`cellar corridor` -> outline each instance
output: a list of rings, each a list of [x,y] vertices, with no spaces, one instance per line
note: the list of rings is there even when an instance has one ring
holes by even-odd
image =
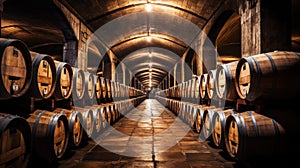
[[[211,147],[207,141],[200,142],[198,139],[199,135],[193,131],[170,111],[163,106],[155,99],[147,99],[122,118],[111,127],[104,131],[96,141],[89,141],[89,144],[85,146],[81,149],[77,149],[71,157],[67,159],[62,159],[59,163],[58,167],[63,168],[79,167],[77,168],[116,167],[176,167],[184,168],[191,167],[234,167],[235,162],[225,159],[222,155],[221,149],[215,149]]]

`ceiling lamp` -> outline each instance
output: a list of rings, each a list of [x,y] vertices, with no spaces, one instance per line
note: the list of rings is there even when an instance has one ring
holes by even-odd
[[[145,10],[148,12],[151,12],[152,10],[152,5],[149,3],[148,2],[145,6]]]
[[[150,42],[151,42],[152,38],[151,36],[147,36],[147,41]]]

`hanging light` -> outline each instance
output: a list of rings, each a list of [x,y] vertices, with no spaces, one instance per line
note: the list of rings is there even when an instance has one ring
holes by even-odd
[[[152,38],[151,36],[147,36],[147,38],[146,36],[147,42],[151,42]]]
[[[148,12],[151,12],[152,10],[152,5],[149,3],[148,2],[145,6],[145,10]]]

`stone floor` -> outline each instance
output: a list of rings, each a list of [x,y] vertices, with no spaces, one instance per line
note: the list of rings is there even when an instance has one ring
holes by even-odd
[[[236,163],[227,159],[222,154],[222,150],[213,148],[209,145],[209,141],[200,141],[197,134],[171,112],[154,99],[146,99],[146,100],[109,128],[102,133],[97,139],[91,140],[84,147],[74,150],[74,153],[68,158],[63,159],[59,161],[58,168],[71,168],[76,167],[81,168],[116,167],[130,167],[157,168],[161,167],[166,168],[171,167],[187,168],[206,167],[238,167]]]

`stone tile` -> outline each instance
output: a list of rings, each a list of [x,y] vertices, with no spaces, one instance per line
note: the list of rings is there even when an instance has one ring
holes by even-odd
[[[155,160],[160,161],[185,161],[186,159],[184,155],[180,152],[164,152],[162,153],[156,154],[155,156]]]
[[[189,164],[188,163],[188,162],[181,161],[183,162],[175,161],[163,161],[159,162],[156,162],[156,168],[172,168],[176,167],[181,168],[190,168]]]
[[[111,163],[113,162],[109,162],[93,161],[83,161],[79,163],[76,167],[77,168],[101,168],[99,167],[104,168],[112,168],[116,167]]]
[[[188,161],[189,161],[213,161],[217,159],[213,157],[211,153],[187,153],[185,154]]]
[[[121,162],[115,165],[114,166],[114,167],[119,168],[154,168],[154,163],[152,162],[134,161],[136,162]]]
[[[121,157],[120,155],[110,152],[92,152],[94,151],[87,153],[83,159],[83,160],[96,161],[118,161]]]
[[[212,161],[189,161],[189,164],[191,168],[224,168],[224,166],[222,162]]]

